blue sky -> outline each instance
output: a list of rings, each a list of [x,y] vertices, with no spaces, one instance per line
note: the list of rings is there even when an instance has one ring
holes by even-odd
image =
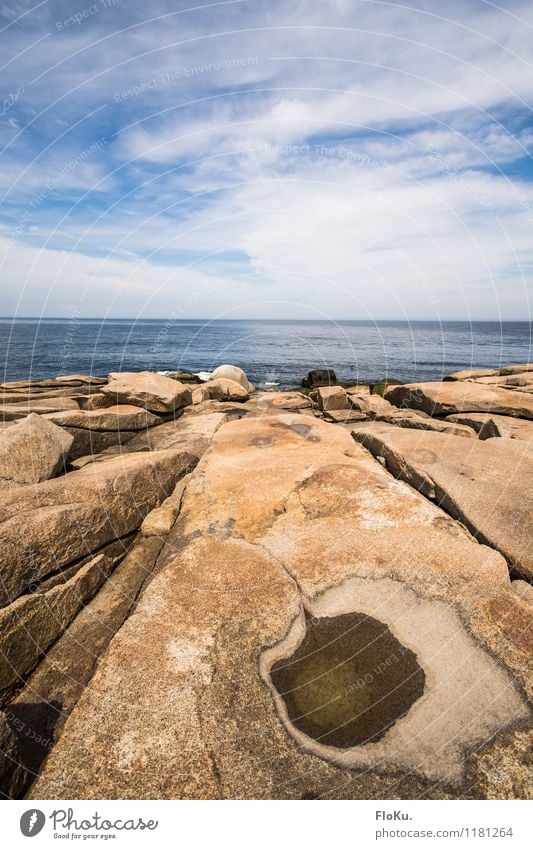
[[[0,254],[3,315],[351,319],[531,319],[529,296],[533,272],[533,4],[529,2],[378,2],[374,0],[234,0],[207,4],[108,0],[28,3],[0,2],[0,146]]]

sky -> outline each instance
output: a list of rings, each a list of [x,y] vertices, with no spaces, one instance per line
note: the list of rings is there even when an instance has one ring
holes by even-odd
[[[533,3],[510,0],[499,5],[481,0],[429,0],[407,3],[370,0],[226,0],[212,3],[126,0],[43,0],[39,3],[0,1],[0,314],[6,316],[169,318],[237,318],[451,320],[529,320],[533,272]]]

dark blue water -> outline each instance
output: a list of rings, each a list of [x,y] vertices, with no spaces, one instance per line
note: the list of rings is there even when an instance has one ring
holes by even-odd
[[[507,363],[532,361],[532,324],[528,322],[445,322],[383,322],[207,321],[195,320],[161,321],[50,319],[42,320],[0,319],[0,361],[3,380],[50,377],[78,372],[100,374],[121,370],[174,370],[209,371],[224,362],[240,365],[254,384],[274,383],[283,387],[297,385],[310,368],[334,368],[340,379],[365,382],[385,377],[395,377],[402,380],[424,380],[439,379],[448,372],[474,365],[494,367]]]

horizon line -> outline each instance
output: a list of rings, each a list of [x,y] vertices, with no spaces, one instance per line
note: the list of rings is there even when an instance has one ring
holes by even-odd
[[[80,322],[97,321],[150,321],[165,322],[176,324],[183,321],[218,322],[264,321],[277,322],[285,321],[307,323],[315,323],[327,322],[331,323],[358,322],[370,324],[377,324],[381,322],[399,322],[407,324],[426,323],[444,324],[452,322],[469,324],[480,323],[522,323],[529,324],[533,323],[533,318],[515,318],[511,319],[491,318],[477,319],[453,318],[439,319],[421,318],[415,319],[383,318],[378,319],[338,318],[311,319],[301,318],[220,318],[192,317],[175,318],[163,317],[96,316],[81,317],[76,315],[54,316],[29,316],[0,316],[0,321],[76,321]]]

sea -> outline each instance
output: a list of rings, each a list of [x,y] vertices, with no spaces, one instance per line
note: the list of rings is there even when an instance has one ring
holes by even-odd
[[[474,366],[489,367],[532,361],[533,324],[529,322],[339,321],[84,319],[74,317],[69,319],[0,318],[0,363],[2,380],[39,379],[78,373],[104,375],[112,371],[192,371],[206,378],[219,364],[228,363],[243,367],[252,383],[259,387],[284,389],[298,385],[310,369],[333,368],[341,381],[370,382],[386,378],[408,381],[439,380],[449,372]]]

